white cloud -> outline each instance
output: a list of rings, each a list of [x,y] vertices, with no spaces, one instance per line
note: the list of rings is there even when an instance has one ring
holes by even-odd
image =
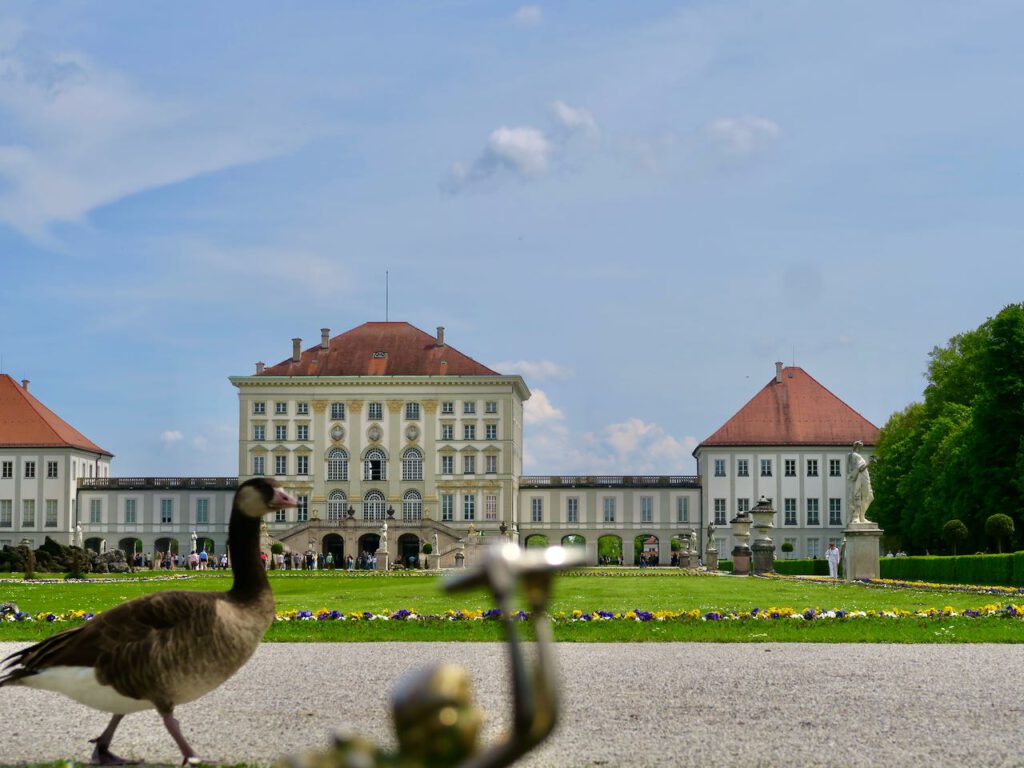
[[[524,377],[527,381],[532,380],[564,380],[570,378],[573,374],[572,370],[553,361],[541,360],[537,361],[520,360],[516,361],[504,361],[496,363],[490,367],[504,374],[518,374]]]
[[[442,185],[443,190],[450,193],[457,193],[467,186],[487,181],[503,171],[524,180],[537,179],[547,171],[554,145],[541,130],[531,127],[519,127],[511,128],[502,126],[490,134],[486,147],[474,162],[469,165],[459,162],[454,163],[447,179]]]
[[[598,130],[597,122],[592,113],[585,109],[573,107],[560,100],[555,100],[550,106],[552,113],[559,124],[570,131],[583,131],[590,134],[596,134]]]
[[[182,441],[184,436],[182,432],[177,430],[167,430],[162,432],[159,439],[164,445],[171,445]]]
[[[529,400],[524,403],[524,423],[529,424],[541,424],[560,420],[564,418],[563,412],[552,405],[545,392],[539,389],[533,389]]]
[[[776,140],[781,134],[781,127],[775,122],[766,118],[746,116],[737,118],[729,117],[715,119],[706,126],[706,133],[713,143],[728,154],[735,155],[746,155],[759,150]]]
[[[200,451],[206,451],[209,445],[209,441],[205,436],[201,435],[197,435],[192,441],[193,447]]]
[[[540,5],[524,5],[517,9],[513,16],[515,23],[521,26],[535,26],[540,24],[543,20],[543,11]]]

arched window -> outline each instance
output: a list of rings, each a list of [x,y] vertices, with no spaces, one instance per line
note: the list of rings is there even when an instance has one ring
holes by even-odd
[[[423,479],[423,459],[422,454],[417,448],[410,448],[404,454],[402,460],[402,480],[407,481],[419,481]]]
[[[367,493],[364,498],[363,505],[363,520],[384,520],[386,511],[386,500],[384,494],[376,489]]]
[[[408,490],[403,497],[402,516],[404,521],[417,521],[422,520],[422,513],[423,505],[422,498],[419,492],[415,490]]]
[[[327,472],[327,481],[348,481],[348,454],[342,449],[338,448],[330,451],[328,455]]]
[[[386,455],[381,449],[371,449],[366,454],[364,460],[364,480],[386,480]]]
[[[328,498],[328,520],[334,522],[338,522],[345,518],[347,497],[345,493],[339,490],[332,491]]]

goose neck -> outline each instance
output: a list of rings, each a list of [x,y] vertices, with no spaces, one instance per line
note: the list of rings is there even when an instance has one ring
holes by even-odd
[[[230,594],[240,600],[253,599],[270,590],[270,586],[260,554],[260,520],[246,515],[238,511],[233,511],[229,523],[229,537],[228,546],[234,578],[233,585]]]

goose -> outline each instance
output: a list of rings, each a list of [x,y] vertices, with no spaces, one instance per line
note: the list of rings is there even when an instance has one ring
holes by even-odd
[[[106,610],[84,625],[61,632],[5,658],[0,685],[18,685],[58,692],[95,709],[113,714],[105,730],[94,740],[93,765],[121,765],[130,763],[109,751],[116,727],[127,714],[155,708],[183,756],[183,765],[202,762],[185,738],[174,715],[175,706],[191,702],[218,687],[240,669],[251,656],[275,617],[273,594],[259,554],[260,518],[271,511],[297,506],[297,500],[268,479],[254,478],[240,485],[234,497],[229,524],[228,546],[234,574],[232,589],[223,593],[173,590],[150,594]]]

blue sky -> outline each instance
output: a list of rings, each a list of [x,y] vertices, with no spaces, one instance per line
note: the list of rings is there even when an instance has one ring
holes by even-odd
[[[1019,3],[569,2],[534,4],[454,1],[410,3],[6,3],[0,22],[0,348],[5,373],[32,380],[33,393],[116,456],[115,474],[231,474],[237,472],[237,395],[226,378],[288,357],[292,336],[315,344],[324,325],[335,333],[384,316],[384,272],[390,271],[390,316],[430,331],[444,324],[449,344],[504,372],[522,372],[533,390],[526,435],[528,472],[692,472],[691,451],[772,377],[774,360],[794,361],[878,425],[921,393],[928,350],[1021,298],[1024,55],[1018,41],[1024,13]]]

